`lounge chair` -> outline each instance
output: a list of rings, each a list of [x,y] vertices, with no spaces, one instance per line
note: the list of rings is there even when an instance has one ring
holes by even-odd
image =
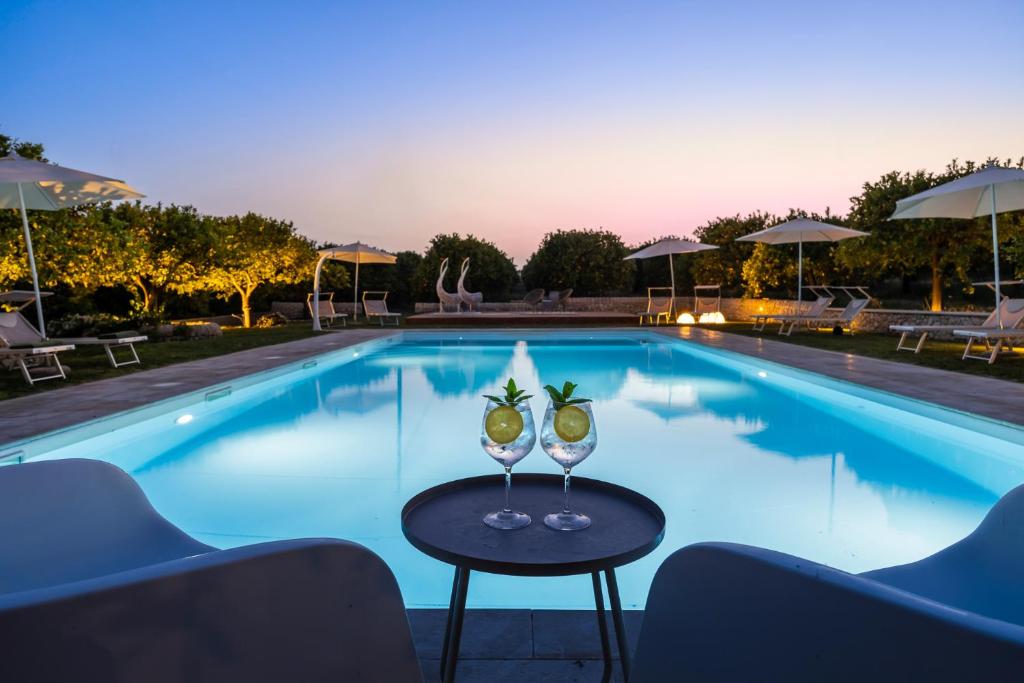
[[[317,681],[416,682],[423,681],[402,598],[392,572],[378,556],[361,545],[334,539],[283,540],[220,550],[193,539],[157,513],[133,479],[117,467],[97,460],[65,459],[0,467],[0,634],[5,649],[0,662],[0,681],[148,681],[167,683]]]
[[[31,344],[19,345],[12,347],[0,344],[0,367],[10,370],[20,370],[27,383],[31,386],[38,382],[53,379],[66,379],[68,368],[61,364],[57,354],[62,352],[74,350],[74,345],[52,343],[35,345]]]
[[[937,332],[947,332],[952,333],[956,330],[983,332],[989,330],[998,330],[997,313],[994,309],[981,324],[976,326],[968,325],[934,324],[926,325],[899,324],[890,326],[889,330],[901,333],[896,350],[904,350],[919,353],[923,347],[928,336]],[[1012,299],[1006,298],[1000,303],[999,312],[1001,316],[1004,329],[1012,329],[1017,327],[1024,318],[1024,299]],[[907,337],[913,334],[920,334],[916,345],[911,346],[905,344]]]
[[[671,323],[674,306],[674,299],[672,287],[649,287],[647,295],[647,305],[645,310],[638,312],[640,326],[646,323],[658,325],[663,317],[667,325]]]
[[[766,325],[770,322],[780,322],[779,334],[782,334],[783,325],[782,320],[802,316],[811,319],[816,319],[823,314],[835,299],[830,296],[819,295],[815,301],[809,302],[807,306],[802,306],[802,311],[797,314],[759,314],[754,316],[753,330],[758,331],[763,331]]]
[[[943,682],[1020,680],[1024,671],[1024,592],[1019,584],[1024,568],[1024,486],[1004,495],[973,533],[953,545],[918,562],[855,575],[780,552],[729,543],[701,543],[678,550],[664,561],[653,580],[639,637],[631,680],[635,683],[662,681],[916,681]]]
[[[552,311],[558,308],[565,312],[567,304],[573,293],[573,288],[569,288],[562,290],[553,290],[548,293],[548,298],[542,302],[548,311]]]
[[[468,257],[462,261],[460,276],[457,283],[457,288],[458,294],[463,304],[471,311],[479,311],[479,307],[483,300],[483,296],[482,292],[470,292],[464,288],[464,282],[469,269],[470,262],[470,258]]]
[[[967,338],[962,360],[971,359],[985,360],[990,364],[995,362],[1001,352],[1013,352],[1016,341],[1024,342],[1024,329],[1018,328],[1005,328],[979,329],[957,329],[952,332],[954,336]],[[976,344],[981,346],[986,350],[981,354],[974,353],[973,349]]]
[[[398,326],[401,318],[401,314],[396,312],[390,312],[387,306],[386,299],[388,295],[389,291],[364,291],[362,297],[364,312],[367,318],[368,322],[376,318],[383,327],[386,321],[392,321],[395,326]]]
[[[320,292],[319,299],[317,303],[317,313],[314,313],[314,305],[313,303],[314,293],[307,294],[307,307],[310,313],[311,317],[318,316],[323,326],[330,328],[335,320],[340,320],[343,327],[347,326],[348,314],[335,311],[333,304],[333,298],[334,292]]]
[[[100,335],[95,337],[58,338],[46,339],[19,311],[0,313],[0,338],[8,347],[15,348],[27,346],[47,347],[54,344],[73,347],[102,345],[112,367],[116,368],[140,363],[134,344],[148,341],[148,337],[137,332],[122,332]],[[118,359],[114,352],[115,349],[125,349],[128,355],[124,358]]]
[[[441,313],[445,313],[445,306],[454,307],[456,312],[461,312],[462,300],[458,293],[450,293],[444,289],[443,280],[448,270],[449,258],[444,258],[441,263],[439,275],[436,284],[436,290],[439,300],[439,309]]]
[[[523,299],[523,303],[530,307],[536,312],[544,299],[545,290],[541,288],[537,288],[532,290],[525,295]]]
[[[869,299],[852,299],[837,316],[828,316],[824,315],[814,316],[804,315],[784,317],[779,318],[780,324],[779,335],[790,336],[797,326],[801,325],[809,329],[833,329],[838,328],[853,335],[853,323],[870,301]]]

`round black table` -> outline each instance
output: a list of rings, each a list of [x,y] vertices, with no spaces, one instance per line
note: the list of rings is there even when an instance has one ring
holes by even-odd
[[[496,530],[483,524],[482,516],[501,507],[504,501],[504,475],[490,475],[457,480],[425,490],[408,501],[402,512],[402,531],[411,544],[429,556],[456,567],[441,660],[441,676],[444,681],[454,680],[470,573],[475,571],[516,576],[556,576],[591,574],[604,661],[606,680],[610,674],[612,661],[600,574],[604,573],[624,678],[629,676],[629,652],[624,629],[621,604],[614,569],[649,554],[662,542],[665,526],[664,512],[653,501],[630,489],[602,481],[573,476],[571,506],[592,518],[592,527],[577,531],[556,531],[543,525],[544,514],[561,510],[563,481],[561,474],[513,474],[512,487],[513,508],[531,515],[532,524],[519,530]]]

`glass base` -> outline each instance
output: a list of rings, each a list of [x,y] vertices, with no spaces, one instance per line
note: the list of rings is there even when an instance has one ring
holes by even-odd
[[[592,522],[588,516],[582,514],[571,512],[569,513],[561,512],[546,515],[544,519],[544,524],[550,528],[557,530],[567,531],[580,530],[588,528]]]
[[[532,521],[529,515],[525,513],[514,511],[497,511],[484,516],[483,521],[487,526],[497,529],[506,530],[510,530],[519,529],[528,526]]]

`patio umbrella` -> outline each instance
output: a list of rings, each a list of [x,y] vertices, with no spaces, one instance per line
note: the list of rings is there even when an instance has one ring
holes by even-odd
[[[797,312],[799,312],[802,299],[802,243],[807,242],[835,242],[850,238],[866,236],[870,233],[854,230],[805,218],[797,218],[739,238],[735,241],[759,242],[772,245],[798,243],[798,299]]]
[[[669,260],[671,285],[673,300],[675,295],[675,286],[673,256],[676,254],[693,253],[710,250],[718,249],[718,246],[705,244],[684,239],[674,238],[667,238],[659,241],[626,257],[625,260],[644,259],[662,256],[667,256]]]
[[[45,339],[46,335],[38,278],[26,209],[53,211],[89,203],[140,198],[145,196],[119,180],[79,171],[36,160],[25,159],[12,150],[6,157],[0,157],[0,208],[20,208],[26,245],[32,277],[39,331]]]
[[[1024,209],[1024,170],[1002,167],[992,164],[977,172],[898,201],[894,212],[889,219],[938,218],[960,218],[969,219],[990,214],[994,256],[994,271],[997,324],[1002,327],[1000,307],[1001,299],[997,217],[998,213]]]
[[[320,257],[318,261],[315,273],[314,292],[314,306],[318,306],[319,298],[319,278],[322,264],[329,259],[351,262],[355,264],[355,272],[353,296],[354,307],[353,320],[358,319],[358,288],[360,264],[394,264],[398,259],[393,255],[360,242],[347,245],[327,248],[319,250]],[[313,330],[320,330],[319,316],[314,316]]]

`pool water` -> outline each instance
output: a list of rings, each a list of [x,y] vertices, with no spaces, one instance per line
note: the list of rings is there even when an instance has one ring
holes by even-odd
[[[576,381],[579,395],[591,397],[599,434],[598,449],[574,471],[636,489],[662,505],[668,521],[664,542],[654,554],[619,571],[623,603],[642,608],[655,569],[672,550],[697,541],[714,540],[747,543],[791,553],[854,572],[921,559],[970,532],[1000,495],[1024,480],[1022,430],[657,335],[622,333],[484,333],[476,334],[404,333],[391,342],[336,353],[223,394],[198,395],[122,419],[114,428],[100,424],[31,444],[34,457],[95,456],[130,471],[159,511],[194,537],[219,548],[292,537],[330,536],[354,540],[378,552],[394,570],[408,606],[446,606],[451,588],[451,568],[419,553],[401,536],[399,510],[410,497],[427,487],[453,479],[502,471],[481,449],[479,435],[485,393],[496,393],[510,376],[531,393],[538,420],[546,403],[542,384]],[[478,575],[468,590],[470,607],[593,608],[589,578],[523,579]],[[559,473],[559,468],[538,446],[514,470]]]

